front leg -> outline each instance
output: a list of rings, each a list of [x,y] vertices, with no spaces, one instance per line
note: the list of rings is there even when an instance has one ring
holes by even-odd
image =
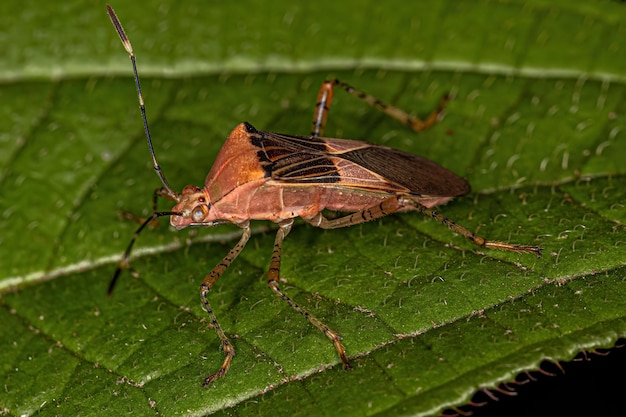
[[[208,293],[215,283],[241,252],[245,246],[250,237],[251,233],[249,222],[246,222],[239,226],[243,228],[243,233],[239,241],[222,260],[204,279],[200,287],[200,291],[202,306],[208,315],[210,320],[211,326],[215,331],[221,341],[221,345],[225,355],[226,356],[219,370],[205,378],[203,385],[206,387],[216,379],[225,375],[230,367],[235,351],[234,347],[220,325],[208,300]]]

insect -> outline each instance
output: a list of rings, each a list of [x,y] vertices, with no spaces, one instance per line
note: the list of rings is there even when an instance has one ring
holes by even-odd
[[[200,286],[201,302],[220,341],[225,357],[219,369],[204,379],[203,385],[207,386],[227,373],[235,353],[234,346],[220,325],[208,300],[209,291],[244,248],[251,235],[250,220],[270,220],[278,225],[268,271],[267,284],[271,290],[328,337],[333,344],[346,370],[351,368],[340,334],[331,329],[287,296],[279,286],[283,242],[297,217],[316,227],[332,229],[363,223],[397,212],[418,211],[440,222],[480,247],[541,255],[541,248],[488,240],[473,233],[433,210],[433,207],[470,192],[470,186],[466,180],[426,158],[397,150],[360,141],[322,137],[335,87],[345,90],[417,131],[427,129],[439,119],[447,99],[443,98],[437,108],[423,120],[411,117],[400,109],[382,103],[370,96],[338,80],[327,81],[322,84],[315,109],[311,136],[299,136],[259,131],[245,121],[235,127],[226,140],[206,178],[204,187],[188,185],[179,194],[170,187],[156,159],[150,134],[132,46],[114,10],[107,4],[107,12],[131,60],[141,113],[154,168],[164,186],[154,192],[154,212],[136,231],[119,264],[109,287],[110,294],[122,270],[128,267],[131,250],[141,231],[150,223],[160,217],[169,216],[171,225],[178,229],[190,226],[210,227],[230,223],[239,226],[243,232],[241,238],[222,260],[206,276]],[[158,212],[155,206],[159,196],[177,203],[170,212]],[[341,217],[329,219],[321,213],[325,209],[345,214]]]

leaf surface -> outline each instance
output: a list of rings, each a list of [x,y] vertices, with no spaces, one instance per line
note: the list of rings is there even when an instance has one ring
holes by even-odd
[[[120,414],[205,415],[214,412],[231,415],[430,415],[468,402],[476,390],[512,380],[522,371],[536,369],[542,360],[569,360],[580,351],[609,347],[626,334],[626,243],[624,102],[626,9],[620,2],[508,1],[412,3],[299,2],[268,8],[265,2],[113,4],[135,47],[157,158],[176,191],[188,184],[200,185],[230,130],[245,119],[261,130],[308,135],[317,90],[323,80],[334,76],[417,115],[427,115],[444,93],[453,94],[444,119],[429,131],[416,134],[350,96],[336,92],[325,136],[358,139],[423,155],[468,178],[474,192],[441,208],[450,219],[490,239],[543,246],[544,258],[479,250],[438,223],[411,212],[344,229],[325,231],[298,222],[285,242],[281,289],[342,336],[356,370],[345,372],[327,339],[264,285],[276,227],[261,221],[243,253],[212,289],[210,296],[215,313],[238,351],[229,374],[205,390],[200,381],[220,366],[224,356],[199,302],[198,284],[235,243],[239,232],[233,225],[174,233],[165,223],[141,234],[131,263],[139,278],[125,272],[111,298],[106,295],[107,284],[137,225],[118,214],[150,215],[152,191],[159,186],[147,151],[128,61],[102,7],[78,3],[43,6],[6,1],[0,14],[3,28],[0,97],[0,230],[0,349],[3,353],[0,409],[11,415],[69,415]]]

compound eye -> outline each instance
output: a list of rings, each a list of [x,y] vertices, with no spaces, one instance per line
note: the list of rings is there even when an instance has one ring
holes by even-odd
[[[206,205],[198,205],[192,210],[191,214],[191,218],[193,221],[197,223],[202,222],[208,212],[208,209]]]

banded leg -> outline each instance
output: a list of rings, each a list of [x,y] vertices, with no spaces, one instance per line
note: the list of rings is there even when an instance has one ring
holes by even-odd
[[[208,315],[213,328],[220,339],[223,351],[226,356],[219,370],[205,378],[203,386],[206,387],[219,377],[223,377],[227,372],[235,354],[235,350],[232,344],[221,327],[208,300],[207,295],[215,283],[224,272],[232,263],[244,248],[250,237],[251,233],[249,221],[239,226],[243,228],[243,234],[238,242],[221,261],[204,279],[200,287],[200,291],[202,306]]]
[[[539,259],[541,256],[541,248],[537,246],[532,246],[513,244],[505,242],[495,241],[490,241],[481,236],[476,235],[464,227],[458,224],[432,209],[424,206],[410,199],[400,198],[400,203],[404,205],[409,205],[413,208],[445,225],[450,229],[468,239],[477,246],[490,249],[501,250],[524,253],[534,253]]]
[[[337,79],[334,79],[323,82],[318,94],[316,106],[314,113],[311,136],[316,137],[323,136],[324,129],[326,125],[328,114],[332,100],[335,86],[338,86],[350,94],[362,100],[386,114],[404,124],[408,126],[415,131],[421,131],[430,127],[438,121],[449,99],[447,95],[443,96],[438,105],[425,119],[420,119],[412,116],[403,110],[380,101],[373,96],[357,89]]]
[[[362,223],[380,218],[402,209],[416,210],[432,218],[445,225],[450,229],[468,239],[477,246],[485,248],[525,253],[534,253],[538,258],[541,257],[541,248],[533,246],[520,245],[497,241],[490,241],[481,236],[476,235],[467,229],[435,211],[435,210],[426,207],[414,200],[398,196],[394,196],[385,200],[378,204],[367,209],[338,218],[329,220],[320,213],[311,218],[305,220],[314,226],[326,229],[333,229]]]
[[[398,203],[399,197],[395,196],[384,200],[378,204],[368,208],[345,216],[334,219],[327,219],[321,212],[310,218],[305,218],[303,219],[315,227],[319,227],[323,229],[334,229],[359,224],[378,219],[395,212],[404,207]]]
[[[341,337],[338,333],[331,329],[292,300],[279,288],[280,270],[282,250],[282,244],[284,239],[290,231],[293,224],[293,218],[280,223],[275,240],[270,265],[268,272],[268,286],[273,292],[286,302],[296,311],[302,315],[313,325],[326,335],[330,339],[343,363],[344,369],[353,369],[347,358],[345,348],[341,341]]]

